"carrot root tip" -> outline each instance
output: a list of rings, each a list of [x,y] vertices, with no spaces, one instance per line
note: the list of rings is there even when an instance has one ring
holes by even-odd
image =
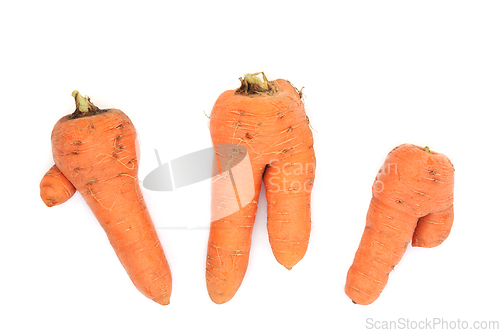
[[[43,200],[43,201],[47,207],[52,207],[56,205],[56,201],[55,200],[47,199],[45,200]]]
[[[170,297],[166,295],[165,295],[153,299],[153,301],[161,305],[168,305],[170,302]]]

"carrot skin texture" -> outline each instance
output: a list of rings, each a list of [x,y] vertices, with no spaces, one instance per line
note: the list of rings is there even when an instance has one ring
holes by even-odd
[[[73,196],[76,190],[72,183],[65,177],[56,165],[53,165],[46,173],[43,177],[40,184],[40,195],[43,201],[48,207],[52,207],[63,203]]]
[[[52,147],[55,164],[80,193],[105,231],[114,250],[136,288],[147,297],[160,304],[165,305],[169,303],[171,292],[171,272],[141,192],[137,178],[138,164],[138,151],[135,128],[130,120],[121,110],[111,109],[98,115],[74,119],[65,116],[56,123],[52,133]]]
[[[215,103],[210,118],[210,130],[214,147],[220,144],[244,145],[248,152],[252,167],[253,180],[248,183],[253,184],[255,196],[250,203],[236,212],[219,219],[212,218],[207,253],[206,279],[209,296],[215,303],[220,304],[229,301],[235,294],[242,282],[248,265],[252,233],[261,185],[263,179],[268,197],[268,227],[270,243],[277,260],[290,270],[303,256],[307,248],[310,230],[310,191],[304,195],[282,189],[275,190],[271,181],[271,172],[282,178],[282,164],[291,163],[301,164],[305,173],[306,165],[310,166],[309,175],[295,177],[308,184],[301,184],[301,192],[311,188],[314,180],[315,159],[312,135],[301,99],[295,88],[287,81],[280,79],[272,82],[277,86],[278,93],[274,95],[253,97],[238,95],[232,90],[225,91]],[[220,217],[220,210],[231,205],[234,193],[229,179],[218,179],[212,182],[212,212],[217,211]],[[299,206],[286,205],[286,201],[294,197],[301,201]],[[291,220],[285,229],[282,220],[285,215],[297,217]],[[243,187],[237,191],[246,191]]]
[[[390,152],[378,174],[372,187],[373,195],[367,214],[365,230],[354,258],[353,263],[348,272],[346,282],[345,291],[354,303],[366,305],[372,303],[377,299],[387,283],[389,274],[402,258],[410,241],[414,238],[414,234],[420,219],[425,223],[425,216],[432,216],[446,210],[448,216],[453,203],[454,170],[453,166],[447,157],[441,154],[425,151],[420,147],[408,144],[404,144],[397,147]]]

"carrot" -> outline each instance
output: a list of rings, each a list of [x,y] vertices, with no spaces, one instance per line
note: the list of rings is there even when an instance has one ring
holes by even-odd
[[[165,305],[169,303],[171,292],[171,272],[140,189],[137,177],[138,169],[138,147],[136,143],[136,131],[130,119],[119,109],[100,109],[93,105],[88,97],[83,97],[76,90],[73,94],[77,105],[75,112],[60,119],[56,124],[52,132],[52,148],[55,165],[75,188],[79,191],[106,233],[115,252],[136,288],[147,297],[160,304]]]
[[[228,301],[234,296],[242,282],[248,265],[252,233],[262,180],[265,186],[267,203],[267,226],[271,248],[277,261],[289,270],[302,259],[308,247],[311,227],[310,201],[316,168],[312,134],[301,98],[301,94],[287,80],[268,81],[263,73],[245,75],[241,80],[240,88],[222,93],[215,103],[210,118],[210,129],[212,141],[217,153],[214,174],[220,174],[228,169],[235,157],[243,151],[247,152],[251,165],[250,176],[237,170],[241,174],[240,185],[235,177],[214,177],[212,184],[212,218],[207,251],[206,278],[208,293],[213,302],[220,304]],[[225,144],[234,145],[235,149],[230,152],[219,151],[218,147]],[[252,200],[243,207],[240,199],[254,192]]]
[[[402,258],[409,242],[413,240],[413,246],[432,247],[442,243],[447,237],[450,231],[453,219],[454,166],[446,156],[415,145],[403,144],[393,149],[388,155],[374,182],[372,189],[373,194],[366,218],[366,226],[352,265],[348,271],[345,289],[346,294],[357,304],[370,304],[377,299],[387,283],[389,274]]]
[[[450,233],[454,218],[453,204],[449,208],[439,212],[429,214],[419,219],[418,223],[413,235],[412,242],[412,246],[417,247],[431,248],[439,245],[447,238]]]
[[[61,204],[65,202],[74,195],[76,190],[72,183],[63,175],[56,165],[53,165],[47,172],[42,179],[40,186],[40,195],[44,203],[49,207]]]

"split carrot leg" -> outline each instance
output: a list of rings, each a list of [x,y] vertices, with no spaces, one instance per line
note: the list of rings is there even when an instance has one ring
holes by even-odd
[[[56,165],[53,165],[47,172],[42,179],[40,186],[40,195],[44,203],[49,207],[50,207],[64,203],[72,197],[76,191],[75,187],[73,185],[62,173]]]
[[[412,242],[412,246],[417,247],[431,248],[440,245],[448,236],[450,234],[454,218],[454,209],[452,204],[449,208],[439,212],[429,214],[419,219],[418,223],[413,236]]]
[[[262,179],[262,174],[265,168],[264,163],[254,171],[253,179],[255,195],[252,201],[244,207],[234,207],[238,202],[238,190],[245,190],[241,187],[235,188],[230,177],[222,175],[212,180],[212,198],[219,198],[212,201],[212,219],[209,236],[206,266],[206,275],[207,289],[210,297],[214,303],[221,304],[227,302],[234,296],[242,282],[248,265],[252,233],[256,215]]]
[[[376,300],[386,285],[388,281],[389,274],[400,261],[404,255],[417,223],[418,218],[400,211],[373,197],[368,210],[366,226],[352,265],[349,269],[345,289],[346,294],[357,304],[369,304]]]
[[[311,148],[282,160],[275,160],[267,166],[263,179],[266,188],[267,212],[268,219],[267,224],[270,244],[277,261],[289,270],[302,259],[307,250],[311,228],[311,214],[310,205],[316,165],[314,151],[311,145]]]

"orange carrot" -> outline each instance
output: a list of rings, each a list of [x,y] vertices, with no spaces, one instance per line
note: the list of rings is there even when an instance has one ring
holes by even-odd
[[[220,145],[227,144],[242,148],[231,152],[217,151],[214,174],[225,172],[236,154],[247,151],[251,165],[250,177],[244,174],[240,185],[231,177],[215,177],[212,183],[212,217],[207,254],[206,279],[208,292],[212,301],[219,304],[229,301],[235,294],[243,280],[248,264],[251,238],[262,180],[266,190],[268,220],[267,225],[270,243],[274,256],[280,264],[290,269],[302,259],[308,247],[311,227],[310,201],[315,172],[315,159],[312,134],[301,98],[301,94],[287,81],[280,79],[269,82],[263,73],[245,75],[241,82],[241,88],[224,92],[216,101],[210,117],[210,130],[213,144],[216,150]],[[253,199],[245,206],[235,210],[234,203],[242,204],[240,199],[249,194],[254,193]]]
[[[454,217],[453,204],[449,208],[439,212],[429,214],[419,219],[412,239],[412,246],[417,247],[431,248],[440,245],[449,235],[453,223]]]
[[[169,303],[171,292],[171,272],[141,192],[137,178],[138,168],[138,147],[136,143],[136,132],[131,120],[119,109],[108,109],[102,110],[93,105],[88,97],[83,97],[76,90],[73,94],[77,105],[75,112],[60,119],[56,124],[52,133],[52,148],[55,165],[75,188],[79,191],[106,233],[111,244],[122,264],[136,288],[147,297],[160,304],[165,305]]]
[[[454,166],[446,156],[412,144],[403,144],[393,149],[387,157],[375,180],[372,188],[373,196],[367,213],[366,226],[352,265],[348,271],[345,292],[357,304],[370,304],[377,299],[387,283],[389,274],[401,259],[409,243],[413,239],[413,246],[431,247],[442,243],[449,234],[453,219]]]
[[[44,203],[49,207],[61,204],[65,202],[74,195],[76,190],[72,183],[65,177],[57,167],[58,166],[53,165],[47,172],[42,179],[40,186],[40,195]]]

